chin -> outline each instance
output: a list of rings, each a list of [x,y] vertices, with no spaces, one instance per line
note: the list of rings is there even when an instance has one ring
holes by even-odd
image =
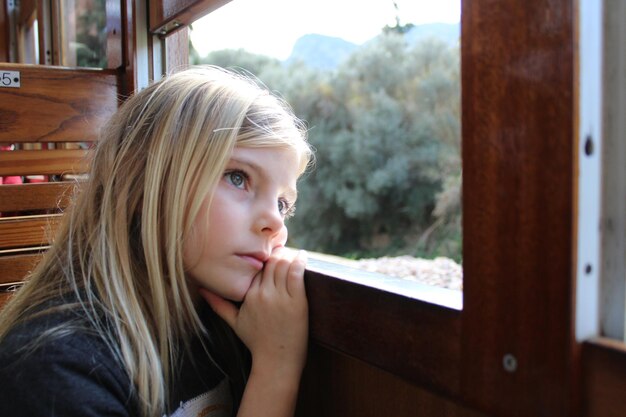
[[[239,303],[243,302],[244,299],[247,292],[247,289],[243,290],[235,290],[230,293],[229,293],[227,297],[224,297],[234,302]]]

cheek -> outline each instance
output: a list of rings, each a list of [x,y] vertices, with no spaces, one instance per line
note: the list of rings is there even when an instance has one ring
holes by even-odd
[[[188,270],[196,266],[202,257],[202,253],[207,242],[206,241],[208,224],[207,220],[208,210],[208,204],[204,202],[191,227],[186,237],[184,237],[182,251],[184,268]]]
[[[280,231],[276,236],[274,242],[274,247],[283,246],[285,246],[286,243],[288,238],[288,231],[287,227],[283,225],[283,226]]]
[[[200,258],[201,252],[200,248],[202,247],[203,243],[195,227],[190,231],[188,236],[184,239],[183,244],[183,249],[182,253],[183,259],[183,265],[186,270],[193,268],[198,262]]]

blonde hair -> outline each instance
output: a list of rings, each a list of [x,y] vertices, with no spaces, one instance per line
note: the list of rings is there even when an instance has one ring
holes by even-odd
[[[32,274],[28,282],[9,303],[0,317],[0,340],[15,325],[33,317],[36,311],[63,294],[71,294],[78,302],[69,308],[81,308],[129,373],[144,416],[161,416],[167,405],[168,385],[182,344],[196,336],[201,337],[205,331],[196,311],[185,276],[182,259],[182,243],[205,197],[211,195],[235,146],[289,148],[297,151],[301,161],[300,172],[304,171],[312,157],[303,126],[284,102],[248,78],[217,67],[198,67],[171,75],[129,98],[103,129],[92,160],[89,179],[66,215],[54,243]]]

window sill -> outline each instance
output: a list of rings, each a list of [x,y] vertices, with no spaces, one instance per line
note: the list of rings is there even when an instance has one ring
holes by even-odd
[[[338,263],[326,261],[316,257],[315,255],[309,255],[307,269],[311,271],[326,275],[332,276],[335,278],[370,287],[383,291],[420,301],[437,305],[459,311],[463,309],[463,292],[411,281],[383,274],[358,269]]]
[[[312,341],[332,350],[345,354],[392,373],[430,390],[454,397],[459,396],[462,292],[424,285],[321,260],[310,255],[307,268],[306,283],[310,314],[310,331]]]

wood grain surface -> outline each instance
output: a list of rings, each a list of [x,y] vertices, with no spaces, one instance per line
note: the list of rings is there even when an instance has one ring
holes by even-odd
[[[117,108],[118,102],[117,76],[114,70],[99,70],[73,69],[14,64],[0,63],[0,71],[19,71],[21,88],[0,88],[0,143],[33,142],[70,142],[79,141],[90,142],[96,140],[100,125],[112,115]]]

